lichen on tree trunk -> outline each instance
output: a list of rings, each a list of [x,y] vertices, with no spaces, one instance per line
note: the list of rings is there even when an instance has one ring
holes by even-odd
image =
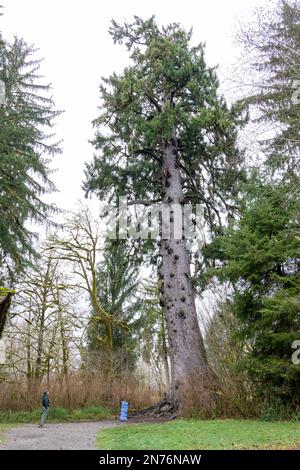
[[[9,291],[3,289],[3,291],[0,290],[0,293],[6,294],[1,298],[0,296],[0,339],[1,339],[5,324],[7,316],[7,314],[11,304],[11,299],[13,295],[13,291]]]

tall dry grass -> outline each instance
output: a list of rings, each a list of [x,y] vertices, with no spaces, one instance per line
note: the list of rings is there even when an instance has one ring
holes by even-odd
[[[134,376],[124,377],[116,377],[107,375],[97,371],[97,373],[85,372],[73,372],[66,376],[50,376],[49,387],[46,379],[40,380],[21,380],[10,382],[0,382],[0,409],[16,411],[26,410],[31,411],[39,407],[41,403],[41,396],[45,388],[49,390],[51,402],[52,406],[74,409],[83,408],[93,406],[102,406],[118,408],[121,399],[125,399],[129,401],[131,409],[135,409],[142,408],[158,401],[159,397],[156,389],[147,385],[143,379]]]
[[[253,385],[249,380],[245,371],[236,366],[244,357],[247,351],[246,346],[236,335],[240,328],[240,322],[233,314],[227,302],[220,302],[217,309],[213,315],[201,319],[204,326],[204,337],[207,353],[209,373],[203,376],[195,374],[183,385],[182,402],[182,415],[189,417],[196,417],[206,419],[219,417],[234,418],[240,417],[249,418],[259,415],[259,406]]]
[[[217,377],[212,371],[204,376],[194,374],[183,386],[181,395],[182,399],[181,414],[185,417],[203,419],[226,418],[255,418],[258,414],[258,404],[245,393],[245,385],[241,383],[234,377],[231,383],[221,381],[222,377]]]

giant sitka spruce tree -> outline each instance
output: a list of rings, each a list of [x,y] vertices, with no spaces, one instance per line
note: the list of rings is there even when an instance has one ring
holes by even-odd
[[[138,201],[147,205],[154,201],[160,201],[170,207],[170,237],[160,242],[161,269],[159,274],[162,279],[161,304],[164,308],[167,322],[171,365],[171,401],[175,404],[180,396],[180,390],[192,375],[199,374],[204,377],[207,372],[206,355],[198,323],[190,269],[190,261],[185,238],[175,239],[172,204],[203,203],[205,217],[211,230],[217,229],[222,221],[220,210],[229,208],[229,191],[233,192],[239,171],[240,156],[235,144],[236,134],[237,110],[228,108],[223,99],[218,97],[218,81],[214,70],[206,66],[202,44],[193,48],[190,44],[191,34],[174,23],[160,30],[153,17],[146,21],[136,17],[134,23],[121,26],[114,22],[110,31],[115,42],[124,43],[130,52],[131,65],[126,68],[121,75],[114,74],[101,84],[102,113],[95,123],[98,130],[94,145],[99,152],[91,164],[87,165],[85,189],[111,201],[116,201],[118,196],[127,196],[130,202]]]

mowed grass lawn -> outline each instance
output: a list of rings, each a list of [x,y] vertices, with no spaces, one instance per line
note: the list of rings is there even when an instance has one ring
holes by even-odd
[[[0,447],[4,442],[5,431],[11,427],[11,425],[5,424],[0,423]]]
[[[133,450],[137,449],[148,450],[199,450],[212,449],[217,450],[234,449],[261,449],[292,448],[300,444],[300,422],[272,422],[249,420],[213,420],[205,421],[180,419],[180,420],[163,423],[151,424],[143,424],[121,425],[114,428],[102,430],[97,436],[97,448],[105,450]]]

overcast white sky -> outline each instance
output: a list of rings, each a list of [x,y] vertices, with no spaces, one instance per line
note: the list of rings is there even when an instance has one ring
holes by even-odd
[[[122,46],[114,45],[107,31],[112,17],[118,21],[131,20],[134,14],[146,18],[155,14],[159,23],[179,22],[187,28],[193,27],[195,42],[206,42],[206,58],[210,65],[220,64],[220,76],[225,78],[239,53],[233,42],[233,35],[238,26],[238,20],[246,21],[256,4],[270,4],[271,0],[187,0],[183,1],[157,0],[148,1],[136,0],[123,1],[119,0],[110,0],[106,2],[98,0],[1,0],[5,13],[1,20],[0,27],[5,37],[17,35],[41,49],[39,55],[45,59],[41,69],[47,80],[52,82],[53,94],[57,108],[65,111],[57,122],[56,131],[58,137],[63,139],[63,153],[55,158],[54,167],[58,169],[53,178],[60,192],[53,197],[57,205],[65,209],[72,209],[78,199],[83,197],[82,186],[84,162],[92,158],[93,149],[88,140],[93,134],[91,122],[98,114],[99,97],[98,90],[101,76],[106,76],[115,71],[120,71],[128,62],[127,53]]]

